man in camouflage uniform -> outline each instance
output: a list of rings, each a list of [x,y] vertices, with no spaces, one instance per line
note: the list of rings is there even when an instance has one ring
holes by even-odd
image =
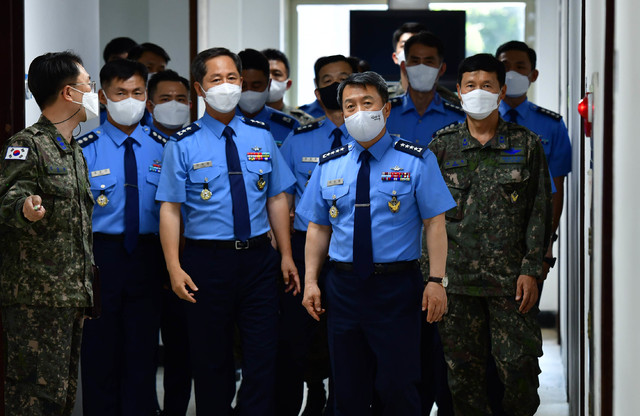
[[[6,379],[5,388],[5,414],[10,415],[71,415],[75,401],[84,309],[92,305],[92,256],[91,219],[93,200],[89,188],[87,167],[80,146],[72,139],[72,131],[81,122],[99,113],[97,95],[91,90],[95,88],[79,57],[67,52],[45,54],[34,59],[29,68],[29,87],[42,111],[39,121],[10,138],[3,151],[0,166],[0,225],[3,229],[0,239],[4,257],[0,277]]]
[[[449,307],[440,327],[456,414],[463,415],[491,415],[486,392],[486,364],[490,353],[496,363],[501,380],[505,386],[504,409],[509,415],[533,415],[539,404],[538,389],[538,357],[542,355],[541,332],[535,317],[538,311],[535,305],[538,295],[536,280],[541,277],[543,257],[550,230],[550,179],[542,147],[536,135],[520,125],[505,122],[499,117],[498,106],[506,91],[504,66],[491,55],[482,54],[465,59],[460,65],[458,75],[458,91],[467,117],[465,122],[439,130],[429,147],[437,156],[442,174],[458,206],[446,212],[448,242]]]

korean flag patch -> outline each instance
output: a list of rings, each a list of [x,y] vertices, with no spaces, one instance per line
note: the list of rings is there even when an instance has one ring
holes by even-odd
[[[5,155],[5,160],[26,160],[28,154],[29,148],[25,147],[16,147],[10,146],[7,150],[6,157]]]

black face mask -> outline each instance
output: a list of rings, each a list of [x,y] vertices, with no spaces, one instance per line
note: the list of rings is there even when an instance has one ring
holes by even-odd
[[[332,84],[322,88],[318,88],[318,90],[322,104],[329,110],[341,110],[340,104],[338,103],[337,92],[339,84],[337,81]]]

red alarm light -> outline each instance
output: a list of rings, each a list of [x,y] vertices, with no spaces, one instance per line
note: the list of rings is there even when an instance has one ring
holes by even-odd
[[[578,107],[578,111],[584,121],[585,136],[590,137],[592,132],[593,110],[593,106],[590,102],[591,93],[586,93],[585,97],[579,102]]]

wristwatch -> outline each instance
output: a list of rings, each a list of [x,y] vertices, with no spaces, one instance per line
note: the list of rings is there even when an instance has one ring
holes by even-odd
[[[429,276],[427,282],[432,282],[437,283],[444,287],[445,289],[448,285],[448,278],[446,275],[443,277],[437,277]]]

